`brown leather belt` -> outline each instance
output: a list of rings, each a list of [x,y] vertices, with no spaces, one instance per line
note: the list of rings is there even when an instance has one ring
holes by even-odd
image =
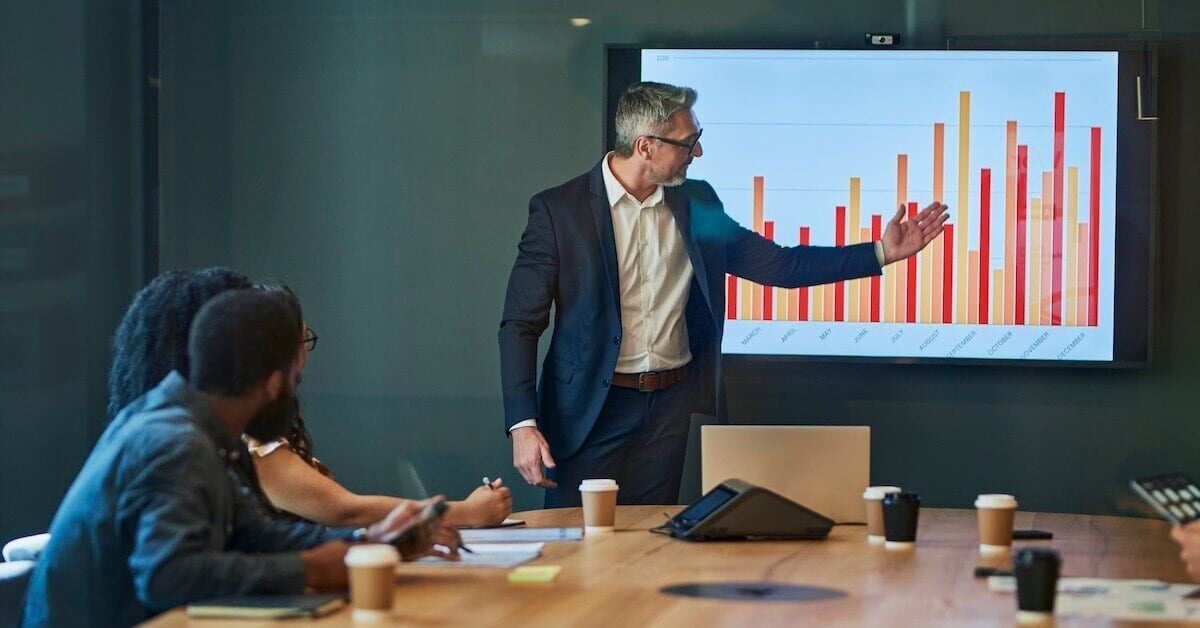
[[[686,377],[688,366],[685,365],[676,369],[665,371],[637,373],[628,374],[624,373],[614,373],[612,380],[613,385],[637,390],[641,392],[653,392],[665,389],[681,381]]]

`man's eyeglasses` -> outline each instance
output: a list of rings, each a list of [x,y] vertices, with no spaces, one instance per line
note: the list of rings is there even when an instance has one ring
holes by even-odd
[[[301,344],[305,347],[306,351],[310,352],[314,350],[318,340],[318,336],[312,328],[307,328],[304,339]]]
[[[700,140],[703,130],[704,129],[699,129],[693,138],[689,140],[677,140],[659,136],[649,135],[647,137],[678,147],[687,149],[689,154],[693,151]]]

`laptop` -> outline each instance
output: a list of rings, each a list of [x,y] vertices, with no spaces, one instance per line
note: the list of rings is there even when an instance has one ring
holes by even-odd
[[[866,517],[861,493],[870,483],[870,428],[866,426],[725,425],[709,425],[701,427],[701,458],[703,491],[707,492],[727,479],[737,478],[775,492],[838,523],[863,523]]]

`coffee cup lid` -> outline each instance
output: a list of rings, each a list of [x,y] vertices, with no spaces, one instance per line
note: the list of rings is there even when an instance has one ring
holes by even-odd
[[[893,486],[873,486],[865,489],[863,496],[864,499],[877,500],[881,499],[888,493],[900,493],[902,488]]]
[[[1006,494],[980,494],[977,498],[974,504],[976,508],[1017,508],[1018,503],[1014,496]]]
[[[619,489],[617,482],[612,479],[584,479],[579,486],[579,491],[615,491]]]
[[[374,567],[392,565],[398,563],[400,559],[399,553],[393,546],[385,544],[364,544],[351,546],[345,557],[344,562],[347,567]]]

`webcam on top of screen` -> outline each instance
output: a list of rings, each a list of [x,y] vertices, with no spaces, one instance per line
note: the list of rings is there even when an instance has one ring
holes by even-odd
[[[868,45],[876,47],[892,47],[898,45],[900,41],[900,35],[895,33],[866,33],[865,40]]]

